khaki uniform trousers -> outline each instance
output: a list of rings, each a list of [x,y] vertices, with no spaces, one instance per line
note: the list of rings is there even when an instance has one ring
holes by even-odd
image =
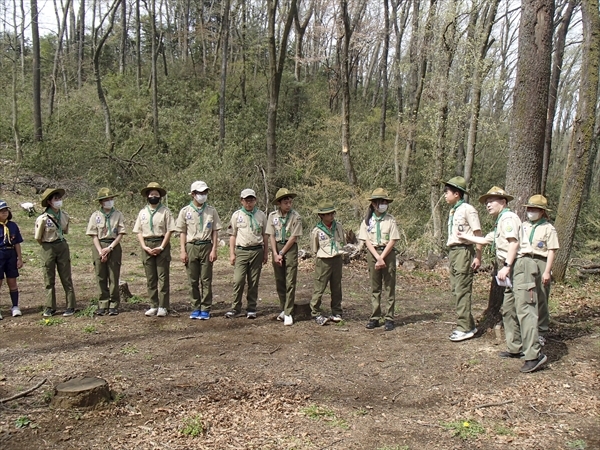
[[[170,305],[170,273],[171,247],[169,243],[158,256],[152,256],[143,250],[141,258],[145,271],[147,282],[147,289],[148,295],[152,308],[163,308],[168,309]],[[144,240],[147,247],[154,248],[160,247],[163,238],[155,240]]]
[[[235,251],[236,258],[234,270],[234,282],[232,310],[241,313],[244,288],[247,280],[248,285],[247,294],[247,312],[256,312],[258,297],[258,286],[261,272],[264,253],[264,249],[261,245],[260,248],[250,250],[237,247]]]
[[[395,298],[396,276],[396,253],[393,249],[384,260],[386,264],[386,268],[375,270],[375,259],[369,251],[367,256],[371,285],[371,293],[372,313],[369,320],[380,320],[383,316],[385,320],[393,321],[395,312]],[[382,293],[384,293],[387,300],[387,306],[384,313],[381,307],[381,303]],[[383,250],[383,248],[377,250],[380,255]]]
[[[550,320],[549,315],[549,309],[550,283],[546,285],[540,281],[540,286],[538,292],[538,334],[545,337],[549,331],[549,324]],[[543,274],[546,269],[547,262],[546,258],[534,256],[534,260],[537,264],[540,276]]]
[[[321,315],[321,306],[322,298],[329,283],[331,297],[331,311],[332,315],[342,315],[342,274],[343,260],[341,255],[337,255],[331,258],[316,258],[314,277],[314,289],[310,304],[312,318]]]
[[[516,259],[511,270],[511,280],[514,287],[505,289],[503,304],[501,310],[508,352],[513,353],[524,352],[526,361],[537,359],[541,348],[538,339],[538,315],[537,294],[540,281],[540,277],[536,263],[530,256],[524,256]]]
[[[283,267],[273,262],[273,267],[276,284],[276,288],[280,303],[280,307],[284,314],[290,316],[292,315],[294,307],[297,279],[298,265],[298,247],[296,243],[283,255]],[[286,245],[277,241],[277,250],[278,252]]]
[[[475,328],[475,323],[471,312],[473,272],[471,265],[475,252],[474,245],[456,245],[449,247],[450,280],[452,299],[454,303],[457,317],[457,330],[464,332],[468,332]]]
[[[50,243],[42,243],[41,250],[41,257],[44,267],[44,276],[46,295],[46,307],[56,310],[56,297],[55,286],[56,270],[58,272],[62,285],[66,295],[67,309],[75,309],[76,302],[71,272],[71,268],[70,251],[67,242],[63,240]]]
[[[98,309],[118,308],[120,301],[119,285],[122,255],[122,247],[118,243],[109,254],[106,262],[101,262],[100,255],[95,246],[92,247],[92,254],[96,277],[99,288],[100,294],[98,305]],[[101,248],[106,248],[112,243],[100,241]]]
[[[209,259],[210,253],[212,249],[212,243],[208,241],[198,242],[196,243],[186,243],[185,247],[188,257],[188,262],[186,266],[188,278],[190,285],[190,295],[194,310],[209,311],[211,310],[213,296],[212,291],[213,264]]]

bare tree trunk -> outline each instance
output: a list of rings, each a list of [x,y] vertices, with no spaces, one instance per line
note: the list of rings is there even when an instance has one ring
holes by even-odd
[[[595,128],[596,116],[596,105],[598,98],[598,87],[600,72],[600,17],[598,0],[582,0],[583,52],[581,67],[581,79],[577,114],[571,139],[556,221],[555,223],[561,247],[558,251],[553,266],[553,276],[559,281],[564,280],[583,197],[585,183],[591,163],[590,158],[591,149],[598,137],[598,132]]]
[[[151,11],[149,11],[151,18],[151,82],[152,102],[153,132],[155,144],[159,142],[158,102],[157,71],[158,46],[156,24],[156,4],[155,0],[151,0],[150,4]]]
[[[220,130],[219,137],[219,157],[222,157],[225,144],[225,125],[227,73],[229,42],[229,35],[230,27],[229,23],[230,5],[230,0],[224,0],[223,4],[222,21],[222,49],[221,66],[220,87],[219,110],[219,126]]]
[[[382,79],[382,101],[379,138],[380,142],[380,147],[383,147],[385,141],[386,133],[387,108],[388,96],[388,87],[389,83],[388,76],[388,59],[390,39],[390,17],[388,0],[383,0],[384,8],[384,28],[383,51],[380,70]]]
[[[80,7],[78,21],[78,45],[77,68],[77,75],[78,89],[82,88],[83,80],[83,69],[84,51],[85,29],[85,0],[80,0]]]
[[[394,69],[396,78],[397,92],[396,91],[397,110],[396,131],[394,145],[394,167],[395,181],[396,185],[400,185],[400,175],[399,148],[402,135],[404,110],[403,97],[403,91],[402,87],[403,81],[401,64],[402,46],[403,37],[408,17],[409,4],[408,0],[404,3],[401,16],[398,19],[398,13],[402,0],[391,0],[394,1],[392,10],[394,27],[396,36],[394,63]]]
[[[58,34],[58,39],[54,58],[52,75],[51,82],[49,102],[49,114],[51,117],[53,113],[54,101],[56,90],[56,80],[58,76],[58,70],[59,60],[61,57],[62,49],[62,45],[64,34],[66,27],[71,0],[67,0],[66,6],[63,12],[63,16],[61,21],[59,25]]]
[[[126,62],[127,40],[128,38],[127,21],[127,2],[122,0],[121,5],[121,18],[120,16],[121,24],[121,34],[120,51],[119,68],[119,72],[122,76],[125,72]]]
[[[21,144],[21,140],[18,122],[18,110],[17,91],[18,87],[17,78],[17,74],[18,70],[17,65],[17,57],[14,57],[12,63],[12,124],[13,136],[15,144],[16,160],[17,163],[21,163],[23,158],[23,154]]]
[[[246,46],[247,24],[247,6],[245,0],[240,0],[242,7],[241,41],[240,44],[242,55],[242,66],[240,76],[240,86],[242,102],[245,106],[247,102],[246,89],[246,69],[247,63]]]
[[[296,82],[300,81],[301,77],[300,73],[302,65],[303,53],[303,40],[311,17],[313,13],[313,3],[312,1],[304,18],[300,21],[299,15],[300,3],[298,5],[294,19],[296,38],[295,54],[296,58],[295,62],[294,73]]]
[[[21,17],[20,28],[20,37],[19,41],[20,49],[21,74],[21,80],[24,81],[25,79],[25,20],[26,14],[25,16],[24,0],[20,0],[19,4],[20,4]]]
[[[135,50],[136,56],[136,80],[138,91],[141,87],[142,70],[141,55],[141,35],[140,0],[135,0],[135,20],[136,24],[135,28],[136,32],[136,46]]]
[[[31,0],[31,13],[32,21],[31,25],[32,41],[33,71],[33,111],[34,133],[34,140],[40,143],[43,139],[41,108],[41,84],[40,51],[40,47],[38,21],[38,11],[37,0]]]

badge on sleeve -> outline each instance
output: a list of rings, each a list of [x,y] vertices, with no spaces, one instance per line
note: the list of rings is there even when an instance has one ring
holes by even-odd
[[[50,219],[48,219],[46,223],[46,226],[49,228],[53,228],[54,226],[54,224],[52,220]]]
[[[464,230],[464,229],[463,225],[459,225],[458,227],[458,231],[463,232]]]
[[[537,245],[538,248],[543,248],[545,246],[543,241],[539,241]]]
[[[238,215],[237,222],[239,223],[243,223],[244,221],[244,219],[242,215]]]
[[[273,220],[273,225],[276,226],[279,224],[279,220],[276,216]]]
[[[509,233],[513,231],[512,225],[510,224],[506,224],[505,226],[505,230],[508,234]]]
[[[187,220],[191,220],[192,218],[192,214],[189,210],[186,214],[186,218]]]
[[[101,223],[101,219],[100,216],[97,216],[96,219],[96,223],[99,224]]]
[[[207,229],[211,229],[212,227],[212,222],[207,222],[206,227]]]
[[[320,232],[319,235],[319,239],[322,240],[326,240],[327,237],[326,236],[324,232]]]

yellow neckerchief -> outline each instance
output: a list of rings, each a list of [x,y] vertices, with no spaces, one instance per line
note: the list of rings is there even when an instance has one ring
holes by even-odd
[[[4,236],[3,241],[5,244],[12,245],[12,242],[10,236],[10,231],[8,227],[9,219],[8,219],[4,222],[0,222],[0,226],[1,224],[3,226]]]

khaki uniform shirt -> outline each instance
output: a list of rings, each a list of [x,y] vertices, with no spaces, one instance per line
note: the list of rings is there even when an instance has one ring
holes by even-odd
[[[507,210],[500,215],[496,229],[485,236],[486,240],[491,244],[495,239],[496,254],[498,258],[505,260],[508,254],[509,244],[508,238],[515,238],[519,243],[519,248],[517,253],[517,257],[521,257],[525,255],[532,255],[533,252],[528,240],[523,234],[523,229],[521,220],[514,212]]]
[[[267,217],[262,211],[257,209],[253,216],[256,224],[251,224],[251,220],[249,216],[239,209],[233,213],[228,229],[228,234],[236,237],[236,246],[249,247],[261,245],[263,244],[263,234],[267,224]]]
[[[217,212],[215,208],[209,205],[205,204],[201,217],[196,209],[190,205],[183,207],[179,213],[176,223],[176,230],[184,235],[187,243],[198,241],[212,241],[212,232],[215,230],[221,230],[222,226]]]
[[[117,236],[121,234],[126,234],[125,227],[125,222],[123,214],[117,210],[113,210],[109,218],[101,211],[96,211],[91,215],[86,232],[86,235],[91,236],[97,236],[100,240],[105,239],[116,239]],[[110,230],[108,227],[108,222],[110,219]]]
[[[318,227],[314,227],[311,232],[310,239],[310,248],[315,253],[317,258],[331,258],[345,253],[342,247],[345,243],[345,238],[343,228],[341,222],[335,220],[336,228],[333,237],[330,236]]]
[[[457,235],[458,231],[469,236],[473,236],[475,231],[480,231],[481,229],[480,222],[477,210],[471,205],[465,202],[463,203],[455,209],[452,215],[452,210],[449,215],[448,224],[448,235],[447,246],[462,245],[468,243],[460,239]]]
[[[162,237],[168,232],[176,231],[175,221],[169,209],[162,204],[152,217],[152,229],[150,224],[151,216],[149,211],[150,207],[145,207],[139,212],[133,229],[133,233],[137,234],[141,233],[143,238]]]
[[[386,246],[390,240],[399,240],[400,236],[394,217],[388,214],[387,213],[379,223],[380,231],[380,237],[378,242],[377,226],[377,222],[372,216],[369,220],[369,225],[365,224],[365,220],[361,221],[360,229],[358,239],[365,241],[368,240],[376,247]]]
[[[559,243],[556,230],[554,226],[551,223],[547,222],[540,224],[534,229],[533,236],[531,234],[534,224],[531,222],[527,221],[523,223],[523,236],[530,241],[533,250],[533,254],[547,258],[549,250],[555,250],[559,249]]]
[[[282,234],[283,228],[283,223],[282,219],[285,220],[281,215],[279,208],[277,210],[270,213],[268,217],[265,234],[270,235],[275,235],[275,241],[284,243],[294,236],[298,237],[303,235],[302,222],[300,214],[293,210],[290,211],[287,216],[287,221],[285,225],[286,232],[284,237]]]
[[[52,219],[57,220],[46,211],[37,218],[35,224],[35,239],[44,242],[53,242],[57,240],[62,240],[64,237],[60,235],[59,231]],[[70,218],[66,212],[60,209],[60,221],[59,223],[62,229],[62,234],[68,234],[68,227]]]

